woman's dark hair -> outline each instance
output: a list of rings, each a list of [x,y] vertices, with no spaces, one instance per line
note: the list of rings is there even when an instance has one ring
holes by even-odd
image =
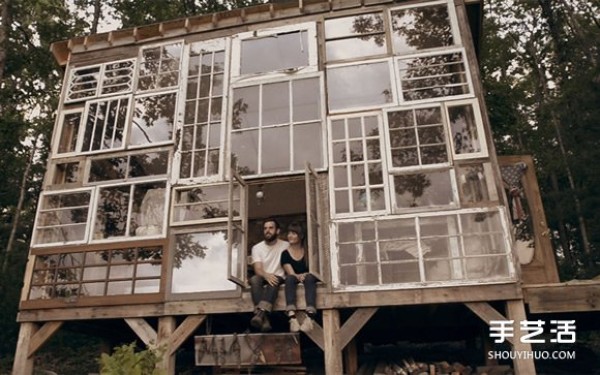
[[[287,230],[289,232],[293,232],[297,234],[300,238],[302,242],[303,240],[304,242],[305,236],[302,226],[299,222],[294,221],[288,225]]]

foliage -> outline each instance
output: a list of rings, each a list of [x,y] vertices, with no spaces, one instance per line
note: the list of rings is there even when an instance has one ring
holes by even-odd
[[[103,353],[99,361],[101,368],[101,375],[160,375],[165,372],[156,368],[162,357],[164,351],[148,349],[136,352],[136,343],[133,342],[129,344],[114,348],[113,354],[109,355]]]

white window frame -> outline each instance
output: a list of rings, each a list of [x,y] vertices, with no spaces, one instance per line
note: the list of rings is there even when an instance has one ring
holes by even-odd
[[[88,235],[90,244],[115,243],[113,242],[133,241],[143,239],[152,239],[165,238],[169,226],[168,217],[170,192],[171,188],[169,181],[166,178],[149,180],[123,182],[103,184],[96,186],[94,190],[94,194],[92,200],[93,207],[91,208],[92,214],[91,222],[89,221]],[[161,233],[152,235],[131,236],[129,233],[129,229],[131,224],[131,217],[133,201],[133,196],[131,194],[128,203],[127,213],[128,217],[124,236],[115,236],[104,239],[94,239],[93,236],[97,219],[98,201],[100,197],[100,189],[121,186],[129,186],[131,191],[131,187],[134,185],[146,184],[153,182],[165,182],[164,210],[163,215],[163,227]]]
[[[392,17],[392,12],[398,10],[416,8],[421,8],[443,4],[447,5],[450,22],[451,30],[454,42],[453,46],[446,46],[429,49],[419,50],[421,51],[440,50],[450,48],[454,48],[458,46],[462,46],[462,41],[459,29],[457,16],[455,10],[455,5],[453,0],[439,0],[435,1],[392,7],[387,10],[387,14],[389,22],[389,29],[391,37],[390,41],[393,52],[396,56],[403,56],[394,50],[393,31],[391,23]]]
[[[395,174],[399,174],[411,172],[426,171],[448,168],[452,166],[452,153],[450,148],[449,135],[446,112],[443,106],[439,103],[433,103],[429,104],[422,104],[403,107],[398,107],[388,108],[383,110],[383,116],[385,149],[386,159],[389,173]],[[398,167],[394,167],[391,152],[391,139],[389,134],[390,128],[388,116],[389,112],[412,111],[422,109],[433,108],[437,106],[440,112],[441,124],[445,138],[445,144],[447,155],[447,162],[443,163],[429,164],[419,164],[414,166]],[[419,147],[418,143],[414,146]]]
[[[61,158],[66,157],[75,156],[80,154],[79,144],[81,135],[80,133],[83,129],[83,125],[85,118],[85,108],[83,105],[82,107],[70,109],[67,109],[60,111],[60,116],[58,116],[58,123],[56,127],[57,130],[54,135],[52,142],[52,154],[53,158]],[[77,113],[81,114],[80,115],[80,120],[77,126],[77,138],[75,144],[75,150],[70,152],[59,153],[58,149],[59,149],[62,133],[64,129],[64,121],[66,116]]]
[[[272,76],[259,79],[261,80],[244,81],[243,83],[233,84],[230,87],[227,116],[227,151],[228,149],[226,163],[229,167],[228,173],[231,174],[231,169],[235,167],[231,165],[232,157],[232,140],[234,131],[232,127],[233,119],[233,113],[232,106],[234,105],[233,94],[234,89],[277,83],[290,82],[296,80],[318,78],[319,84],[320,104],[321,104],[320,113],[321,119],[313,122],[321,122],[321,137],[322,165],[313,167],[317,171],[322,171],[326,170],[328,166],[327,137],[327,126],[326,122],[327,116],[325,99],[324,78],[322,71],[313,73],[296,75]],[[304,165],[297,170],[290,170],[284,171],[263,173],[260,171],[262,166],[261,161],[262,153],[261,148],[262,140],[261,136],[263,127],[259,125],[256,128],[259,133],[258,154],[259,171],[255,174],[242,176],[244,180],[249,180],[256,178],[279,176],[295,175],[304,173]],[[273,127],[285,127],[289,129],[295,123],[290,123],[286,125],[269,125],[268,128]],[[293,149],[290,149],[290,164],[293,165],[294,156]],[[302,121],[300,125],[307,123],[311,123],[313,121]],[[259,122],[262,117],[262,112],[259,112]],[[290,136],[293,143],[293,132]]]
[[[176,88],[162,91],[152,90],[145,92],[142,94],[136,95],[131,99],[130,106],[129,117],[127,121],[127,126],[125,130],[124,144],[126,149],[132,150],[153,147],[159,147],[165,145],[173,145],[176,135],[176,126],[178,122],[179,110],[179,99],[178,97],[180,89]],[[170,94],[175,94],[172,130],[171,138],[167,140],[152,143],[136,144],[137,145],[130,144],[131,140],[131,133],[133,129],[133,122],[136,100],[154,96],[168,95]]]
[[[331,221],[329,226],[331,235],[330,240],[331,255],[330,259],[331,275],[333,292],[362,291],[424,288],[447,286],[493,284],[499,284],[515,281],[517,277],[514,258],[512,250],[510,232],[504,207],[494,207],[492,208],[471,208],[448,211],[442,213],[438,212],[391,216],[368,218],[357,218]],[[338,240],[338,225],[343,223],[383,221],[405,219],[411,219],[415,221],[418,249],[418,255],[417,260],[421,279],[424,275],[424,255],[422,250],[419,218],[454,216],[458,218],[460,226],[460,215],[474,213],[498,213],[503,235],[502,237],[505,248],[505,253],[493,254],[489,257],[505,256],[507,260],[507,270],[508,276],[489,279],[470,279],[466,278],[455,280],[409,282],[384,284],[379,278],[379,283],[374,285],[341,285],[340,272]],[[458,235],[460,239],[457,251],[461,253],[458,258],[451,261],[469,258],[462,253],[465,248],[461,245],[465,234],[459,227]],[[377,263],[379,268],[382,263],[380,256],[379,245],[377,245]]]
[[[124,59],[97,64],[75,67],[70,68],[67,84],[64,103],[73,103],[101,97],[121,95],[127,94],[133,91],[134,84],[136,77],[137,66],[136,62],[136,58],[131,58],[129,59]],[[102,89],[104,88],[105,78],[105,74],[107,71],[107,65],[114,64],[124,62],[132,62],[132,70],[130,76],[129,90],[120,91],[115,93],[110,93],[102,94]],[[86,69],[91,69],[97,67],[99,67],[97,84],[93,94],[82,98],[70,99],[70,96],[72,92],[71,88],[76,72]]]
[[[231,59],[232,63],[230,72],[232,82],[246,81],[256,79],[260,79],[265,76],[282,77],[289,77],[290,73],[297,74],[316,72],[318,71],[318,43],[315,22],[307,22],[297,24],[251,31],[238,34],[232,37]],[[309,56],[308,66],[290,69],[249,74],[241,74],[241,45],[243,41],[256,38],[262,38],[286,33],[297,32],[307,31],[308,43],[308,58]]]
[[[483,120],[479,104],[477,99],[463,99],[465,100],[449,101],[443,103],[445,118],[446,117],[448,137],[450,141],[452,156],[454,160],[461,160],[477,158],[488,157],[487,139],[483,124]],[[454,139],[452,135],[449,112],[449,107],[462,106],[466,105],[471,105],[474,115],[474,120],[476,124],[476,129],[481,148],[481,151],[467,154],[456,154],[455,151]]]
[[[131,94],[126,95],[122,95],[109,97],[105,97],[93,100],[90,100],[85,103],[85,108],[81,123],[80,124],[80,128],[78,136],[77,150],[77,154],[91,155],[101,153],[113,152],[125,149],[128,141],[128,130],[130,126],[131,118],[131,113],[133,98]],[[123,130],[123,139],[122,139],[121,147],[87,151],[82,150],[86,129],[87,119],[89,115],[91,105],[93,104],[124,99],[128,98],[128,108],[126,109],[126,113]]]
[[[153,181],[159,178],[167,178],[171,175],[172,163],[172,147],[159,147],[161,148],[143,150],[129,151],[91,156],[86,158],[83,177],[83,186],[89,186],[104,185],[116,183],[122,183],[144,181],[150,180]],[[97,181],[89,181],[92,162],[99,159],[105,159],[123,157],[128,157],[127,173],[130,169],[130,157],[133,156],[149,153],[158,153],[160,152],[167,152],[168,156],[167,171],[165,174],[140,177],[129,177],[125,176],[125,178],[121,179]]]
[[[454,48],[450,48],[438,49],[416,54],[396,56],[394,58],[394,71],[396,79],[396,85],[398,92],[398,97],[400,105],[412,105],[422,103],[427,103],[454,100],[468,98],[472,98],[475,96],[470,69],[465,51],[465,49],[461,47],[456,47]],[[458,52],[462,57],[462,63],[464,67],[464,74],[466,78],[466,85],[468,88],[468,92],[464,94],[449,96],[443,96],[414,100],[407,100],[404,98],[402,86],[402,78],[400,72],[400,60],[432,56],[453,54]]]
[[[225,61],[223,73],[223,91],[221,108],[220,135],[220,149],[218,173],[214,175],[202,176],[187,178],[180,178],[182,155],[182,135],[176,140],[178,146],[173,158],[174,171],[178,171],[172,174],[171,182],[175,183],[192,184],[200,182],[207,183],[219,181],[223,181],[226,169],[225,165],[227,157],[226,147],[227,143],[226,136],[228,133],[227,125],[229,104],[230,82],[231,39],[229,37],[198,42],[192,42],[184,46],[182,60],[182,80],[185,84],[181,85],[183,91],[179,94],[177,102],[177,119],[174,131],[179,134],[183,134],[185,111],[187,96],[187,89],[189,72],[190,54],[192,45],[200,45],[203,51],[210,52],[224,51]]]
[[[396,69],[395,64],[392,60],[392,58],[386,57],[382,58],[372,59],[341,63],[328,65],[326,70],[328,71],[333,69],[361,65],[369,65],[384,62],[388,64],[389,71],[390,85],[392,93],[392,100],[390,103],[382,104],[376,104],[365,106],[348,107],[339,109],[331,109],[329,106],[329,94],[327,100],[327,108],[330,115],[340,114],[350,112],[354,112],[365,111],[397,106],[399,102],[398,80],[396,77]]]
[[[362,126],[362,119],[366,117],[376,117],[378,122],[378,126],[380,142],[380,160],[382,171],[382,185],[384,194],[385,208],[381,210],[369,210],[356,212],[336,213],[336,190],[334,186],[334,175],[333,170],[334,166],[333,147],[332,148],[333,141],[330,135],[328,139],[328,156],[330,161],[328,177],[329,181],[330,211],[331,218],[349,218],[371,216],[385,214],[390,212],[391,202],[389,198],[389,185],[387,159],[383,154],[387,152],[385,141],[381,139],[386,137],[383,133],[385,128],[380,111],[372,112],[363,112],[343,115],[329,116],[327,120],[327,128],[329,135],[333,134],[332,129],[332,122],[338,120],[347,120],[353,118],[360,118]],[[351,196],[352,186],[349,185],[346,189],[338,189],[348,191]],[[348,176],[348,183],[350,184],[352,180]],[[348,138],[345,138],[345,143],[348,143]],[[364,142],[366,137],[360,138]],[[350,195],[350,201],[352,204],[352,199]],[[362,164],[367,164],[364,160]],[[349,161],[345,165],[350,165]],[[351,138],[357,140],[358,138]]]
[[[70,245],[81,244],[85,244],[88,242],[91,220],[94,208],[90,206],[94,203],[95,193],[93,188],[83,187],[85,188],[79,188],[42,192],[38,201],[32,236],[31,247],[39,248],[46,247],[50,247],[69,244]],[[67,242],[56,242],[40,244],[36,244],[38,229],[38,220],[42,206],[45,197],[53,195],[79,193],[81,192],[89,192],[90,198],[88,205],[88,216],[87,216],[85,232],[83,240]]]
[[[172,90],[179,91],[180,87],[182,87],[183,65],[185,44],[183,39],[145,45],[139,48],[138,55],[138,60],[136,66],[134,78],[134,93],[138,95],[163,92]],[[144,61],[143,56],[143,50],[159,47],[162,47],[176,44],[181,44],[181,53],[180,57],[177,83],[171,86],[147,89],[143,90],[139,88],[140,70],[141,65]]]

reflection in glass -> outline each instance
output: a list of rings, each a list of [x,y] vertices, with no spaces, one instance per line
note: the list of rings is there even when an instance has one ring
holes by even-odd
[[[304,169],[307,162],[311,164],[311,166],[318,166],[322,165],[323,156],[322,153],[322,135],[321,131],[322,127],[321,123],[317,122],[313,123],[303,124],[293,126],[293,148],[295,151],[292,156],[294,160],[293,170],[300,170]],[[307,147],[307,145],[311,145],[311,147]]]
[[[386,53],[385,32],[383,24],[383,19],[381,14],[361,14],[363,15],[334,19],[325,20],[326,47],[327,59],[329,61],[352,58],[363,56],[371,56]]]
[[[220,218],[224,219],[228,218],[229,212],[229,190],[227,185],[221,184],[217,185],[206,185],[183,189],[177,189],[175,195],[175,202],[173,206],[173,218],[174,222],[181,222]],[[239,186],[235,183],[233,193],[233,216],[236,217],[240,215],[240,191]]]
[[[36,222],[36,233],[35,244],[46,244],[48,243],[80,241],[84,239],[87,226],[87,220],[91,193],[88,191],[83,192],[65,193],[46,195],[43,196]]]
[[[278,82],[280,83],[266,84],[262,86],[263,91],[262,106],[262,126],[285,124],[290,122],[289,86],[288,82]]]
[[[96,66],[94,67],[86,67],[73,70],[70,76],[70,81],[66,101],[74,101],[94,97],[96,94],[98,86],[100,71],[100,66]]]
[[[110,150],[121,147],[123,141],[124,131],[129,105],[129,98],[125,98],[113,99],[89,103],[87,114],[85,121],[85,128],[83,140],[82,151]]]
[[[125,179],[126,176],[128,156],[98,159],[93,159],[90,164],[89,180],[90,182],[114,180],[120,180]]]
[[[308,33],[306,30],[302,30],[243,40],[241,42],[241,74],[250,74],[276,71],[280,70],[305,67],[309,65],[309,54]]]
[[[143,48],[138,73],[138,90],[143,91],[162,88],[174,87],[178,85],[180,64],[183,44],[180,42],[162,46],[156,46]]]
[[[270,173],[280,171],[286,171],[290,169],[290,148],[290,140],[289,135],[290,131],[289,127],[264,128],[261,133],[261,173]]]
[[[135,65],[135,60],[128,60],[124,61],[120,61],[106,64],[104,68],[104,75],[102,78],[102,87],[101,94],[107,95],[108,94],[115,94],[121,92],[129,92],[132,90],[133,82],[133,77]]]
[[[155,183],[138,184],[134,186],[132,210],[132,221],[129,227],[131,236],[145,236],[162,234],[164,226],[165,202],[166,191],[164,182],[153,182]]]
[[[470,104],[463,105],[449,106],[448,109],[449,119],[455,154],[462,154],[477,153],[482,151],[480,138],[478,132],[473,106]]]
[[[130,185],[123,186],[104,187],[99,190],[96,216],[94,232],[94,239],[101,239],[111,237],[124,236],[126,233],[126,227],[129,219],[128,212],[128,208],[130,196]]]
[[[474,164],[462,165],[457,167],[457,175],[460,194],[462,203],[474,203],[498,200],[498,196],[493,184],[489,182],[494,180],[491,165],[490,163],[483,163],[481,164]]]
[[[62,121],[60,138],[57,151],[58,154],[72,152],[76,151],[77,142],[82,115],[82,112],[78,112],[74,113],[69,113],[64,115]]]
[[[387,104],[393,102],[392,84],[390,78],[390,74],[388,62],[366,63],[355,65],[331,68],[328,68],[327,74],[328,98],[330,111],[360,107],[368,107]]]
[[[257,174],[258,170],[258,159],[259,155],[258,150],[258,130],[252,131],[232,132],[232,160],[236,166],[240,174],[245,175],[250,175]]]
[[[453,45],[454,42],[447,3],[393,10],[391,13],[392,33],[392,38],[395,54],[406,54],[425,49],[449,46]]]
[[[168,167],[168,151],[162,152],[153,152],[141,154],[135,154],[130,156],[130,160],[129,173],[128,177],[133,178],[140,177],[164,175],[167,173]]]
[[[173,127],[175,113],[176,99],[176,93],[165,94],[136,98],[129,143],[131,145],[144,145],[158,143],[168,141],[172,139]]]
[[[394,184],[396,203],[396,207],[400,209],[423,207],[448,206],[454,204],[454,199],[450,175],[450,171],[425,172],[394,176],[393,180]]]
[[[182,293],[228,291],[236,290],[236,285],[228,280],[228,253],[227,231],[219,231],[179,234],[175,236],[175,248],[171,282],[170,288],[172,293]]]
[[[79,162],[74,162],[70,163],[62,163],[56,164],[53,177],[53,184],[59,184],[74,183],[78,181],[79,173]]]

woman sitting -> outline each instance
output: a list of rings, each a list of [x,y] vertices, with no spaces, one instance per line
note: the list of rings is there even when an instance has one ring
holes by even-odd
[[[293,333],[301,330],[305,332],[312,330],[313,326],[313,320],[316,313],[316,284],[318,280],[315,276],[309,273],[306,250],[303,244],[305,238],[301,224],[294,222],[288,226],[288,232],[287,237],[289,244],[289,248],[283,251],[281,258],[281,264],[286,273],[285,286],[286,307],[287,315],[290,320],[290,329]],[[298,283],[304,283],[307,316],[300,326],[296,317],[296,292]]]

